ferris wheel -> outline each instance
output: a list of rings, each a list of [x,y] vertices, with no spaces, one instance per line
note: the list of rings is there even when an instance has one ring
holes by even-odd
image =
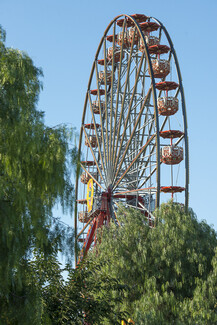
[[[76,185],[75,228],[76,245],[83,244],[79,259],[83,258],[92,245],[96,245],[98,229],[112,220],[118,225],[117,210],[122,208],[131,208],[142,212],[150,227],[154,226],[154,211],[162,202],[172,199],[188,207],[189,170],[187,122],[184,94],[180,69],[172,41],[166,29],[159,20],[140,14],[116,16],[107,27],[97,49],[88,84],[85,100],[80,133],[79,148],[80,163],[77,174]]]

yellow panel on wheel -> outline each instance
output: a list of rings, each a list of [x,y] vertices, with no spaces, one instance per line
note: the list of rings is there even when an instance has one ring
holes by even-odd
[[[92,209],[93,203],[93,196],[94,192],[93,181],[94,180],[90,179],[87,184],[87,208],[89,213]]]

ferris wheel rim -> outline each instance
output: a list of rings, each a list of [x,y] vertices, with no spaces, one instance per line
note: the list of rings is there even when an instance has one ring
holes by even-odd
[[[173,43],[169,34],[166,28],[161,21],[157,19],[154,17],[149,17],[152,19],[156,21],[161,27],[164,31],[166,35],[168,41],[170,45],[171,51],[173,55],[177,71],[178,79],[179,83],[179,87],[181,95],[182,101],[183,125],[184,123],[184,134],[185,142],[184,140],[185,146],[185,167],[186,171],[185,186],[185,206],[186,210],[187,210],[189,203],[189,144],[188,135],[187,116],[186,107],[184,91],[181,72],[178,59],[177,56]]]
[[[166,117],[160,128],[159,126],[157,100],[156,87],[156,82],[153,71],[147,43],[144,35],[138,22],[132,17],[129,15],[123,14],[115,17],[108,26],[105,31],[97,49],[90,75],[86,94],[82,118],[82,124],[80,132],[79,145],[78,153],[80,158],[81,154],[82,137],[85,137],[89,141],[85,129],[84,122],[89,101],[90,104],[92,117],[96,136],[96,140],[99,150],[99,154],[103,171],[100,168],[89,143],[89,149],[91,150],[93,157],[95,163],[101,179],[104,183],[105,187],[95,179],[81,163],[82,169],[93,178],[95,183],[104,191],[109,190],[106,186],[105,178],[107,175],[106,170],[107,172],[106,161],[108,164],[109,154],[111,147],[111,133],[110,131],[109,145],[107,140],[106,146],[110,145],[106,156],[105,142],[103,138],[104,134],[102,129],[101,135],[102,147],[103,152],[101,152],[100,142],[93,111],[92,110],[90,94],[92,80],[95,71],[97,78],[97,94],[100,99],[100,93],[98,71],[98,56],[100,51],[103,46],[106,47],[105,42],[105,38],[110,28],[114,23],[113,32],[113,49],[115,45],[115,23],[120,17],[124,17],[124,25],[126,22],[126,18],[131,20],[139,33],[141,39],[143,39],[144,47],[143,56],[147,60],[151,85],[149,90],[153,96],[154,110],[154,120],[156,132],[151,137],[155,138],[156,160],[156,166],[150,175],[150,178],[154,172],[156,175],[156,186],[151,189],[153,189],[153,193],[156,192],[156,206],[159,207],[159,201],[161,188],[166,188],[165,186],[161,187],[160,180],[160,166],[162,162],[160,160],[160,139],[159,141],[160,134],[163,130],[168,117]],[[174,143],[177,144],[185,137],[185,162],[186,170],[188,170],[188,146],[187,125],[185,101],[181,75],[177,57],[170,37],[166,29],[160,21],[152,17],[147,17],[149,20],[152,19],[156,21],[163,30],[167,38],[170,45],[170,52],[175,62],[179,81],[179,90],[181,94],[182,102],[182,108],[184,119],[184,134]],[[188,191],[189,175],[186,171],[185,201],[188,207]],[[115,170],[117,167],[117,171],[115,175],[116,180],[125,157],[123,154],[121,162],[118,167],[118,157],[115,161]],[[127,171],[120,177],[114,185],[113,190],[116,189],[126,173],[130,170],[131,166],[129,166]],[[107,77],[106,63],[104,64],[105,82],[105,94],[107,94]],[[78,192],[79,168],[78,166],[76,181],[76,198],[77,200]],[[114,52],[113,50],[112,71],[112,79],[111,83],[113,86],[114,70]],[[148,190],[150,193],[151,188],[142,188],[144,189],[132,190],[131,194],[136,192]],[[77,237],[77,218],[75,217],[75,232]],[[121,59],[124,48],[122,41],[120,55]],[[114,192],[114,197],[124,193],[119,191],[120,192]],[[100,109],[101,129],[103,124],[102,121],[101,107]],[[75,216],[77,215],[77,201],[76,199],[75,210]],[[106,62],[106,52],[104,49],[104,62]],[[126,155],[128,148],[125,148],[124,154]],[[121,144],[119,148],[120,149],[123,142],[123,135]],[[122,59],[119,64],[122,65]],[[105,102],[107,99],[107,95],[105,97]],[[175,191],[175,186],[173,186],[173,187]],[[106,106],[106,111],[107,109],[107,103]],[[103,163],[104,159],[105,165]]]

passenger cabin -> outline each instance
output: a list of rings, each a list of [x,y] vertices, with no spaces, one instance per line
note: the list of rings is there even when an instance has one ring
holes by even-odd
[[[109,70],[107,70],[106,73],[106,79],[105,77],[105,73],[104,71],[100,71],[99,74],[99,83],[100,81],[103,86],[106,82],[107,85],[109,85],[111,84],[112,76],[112,72]]]
[[[93,101],[92,104],[92,109],[94,114],[100,114],[100,109],[101,107],[101,112],[103,113],[105,109],[105,103],[104,101],[96,100],[97,101]]]
[[[161,150],[161,155],[160,159],[162,163],[169,165],[173,165],[178,164],[183,160],[183,148],[175,145],[167,145],[169,146],[164,146]]]
[[[78,219],[81,223],[85,223],[89,221],[88,212],[86,211],[82,211],[81,212],[80,211],[78,215]]]
[[[144,34],[145,40],[148,46],[151,46],[158,45],[160,41],[159,42],[159,38],[155,36],[151,36],[147,34]],[[145,46],[144,42],[142,38],[140,38],[139,45],[139,49],[140,51],[144,51]]]
[[[97,140],[96,135],[92,135],[88,137],[89,141],[89,143],[86,137],[85,141],[85,145],[89,147],[90,147],[90,146],[94,148],[97,147]]]
[[[151,60],[152,64],[153,73],[155,78],[165,78],[170,72],[170,62],[168,60],[160,59],[153,59]]]
[[[177,112],[179,107],[179,103],[178,98],[174,97],[159,97],[157,101],[158,111],[160,115],[165,116],[169,116],[173,115]]]

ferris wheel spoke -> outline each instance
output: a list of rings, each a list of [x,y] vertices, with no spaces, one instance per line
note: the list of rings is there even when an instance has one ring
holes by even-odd
[[[101,138],[103,150],[104,156],[104,163],[106,167],[107,165],[106,157],[107,157],[105,145],[104,133],[103,126],[102,111],[100,98],[100,94],[99,79],[98,70],[97,61],[95,61],[95,71],[96,77],[97,89],[97,93],[99,101],[100,113],[100,117],[101,133]]]
[[[156,187],[146,187],[148,188],[143,188],[127,190],[120,192],[116,192],[112,195],[115,197],[121,196],[121,194],[124,198],[124,195],[130,194],[131,195],[137,194],[140,195],[148,193],[150,193],[151,190],[151,193],[156,193],[157,189]]]
[[[164,120],[160,128],[160,131],[163,131],[164,127],[165,127],[166,123],[167,122],[169,117],[167,115],[164,119]]]
[[[145,88],[146,84],[145,80],[145,76],[147,68],[147,60],[145,60],[143,72],[142,87],[142,91],[141,92],[143,99],[145,96]],[[139,126],[141,126],[141,121],[140,124]]]
[[[140,166],[140,168],[138,170],[141,171],[147,172],[148,168],[149,170],[154,167],[155,169],[156,165],[156,162],[154,161],[147,166]],[[139,179],[139,184],[138,186],[138,182],[136,179],[137,183],[137,187],[139,187],[144,186],[144,185],[147,181],[147,177],[149,176],[144,176],[144,175],[142,176],[138,175]],[[136,172],[137,172],[137,168],[135,168],[133,169],[129,172],[127,176],[130,177],[132,173],[133,177],[134,176]],[[125,184],[123,181],[122,184],[126,185],[130,184],[130,182],[126,182],[125,180]],[[142,181],[145,182],[141,184]],[[133,182],[135,183],[135,179]]]
[[[120,57],[121,57],[119,65],[118,74],[117,88],[116,99],[115,109],[114,124],[114,130],[116,130],[117,119],[119,102],[119,95],[121,83],[121,79],[123,78],[122,72],[121,74],[122,68],[123,50],[124,46],[124,42],[123,40],[121,44],[121,48]],[[115,132],[113,132],[113,138],[110,143],[111,152],[110,156],[110,160],[112,163],[113,159],[114,148],[115,136]],[[122,31],[123,39],[124,41],[125,33],[125,29],[126,19],[124,22]],[[130,66],[128,64],[127,72],[126,70],[126,72],[128,76],[129,72],[128,70]],[[131,51],[132,53],[133,46],[131,46]],[[112,135],[112,132],[111,133]]]
[[[151,92],[151,88],[150,88],[142,105],[142,107],[135,123],[134,128],[128,141],[126,145],[126,147],[119,165],[115,176],[114,181],[115,183],[118,174],[122,166],[124,160],[128,151],[130,145],[135,133],[137,127],[142,115],[147,101],[149,97]],[[120,145],[121,148],[122,144],[122,142]]]
[[[149,208],[148,210],[146,206],[145,208],[145,205],[140,201],[138,201],[138,205],[144,209],[144,212],[145,210],[148,214],[150,218],[151,217],[152,220],[155,220],[155,217],[150,210]]]
[[[137,155],[133,160],[125,171],[116,183],[113,188],[114,189],[115,189],[127,173],[130,169],[132,166],[137,160],[143,152],[147,147],[151,141],[152,141],[155,136],[154,134],[153,134],[143,147],[141,149]]]
[[[116,211],[114,210],[115,217],[117,222],[120,227],[121,225],[118,218]]]
[[[83,131],[85,135],[86,140],[90,149],[95,163],[100,176],[103,182],[105,183],[105,181],[102,175],[98,162],[98,160],[97,160],[94,152],[90,142],[89,139],[89,138],[83,125]],[[83,166],[82,168],[84,169]]]
[[[82,168],[93,180],[102,190],[105,190],[104,186],[103,188],[102,186],[90,172],[86,169],[82,163],[80,163],[80,164]]]
[[[77,234],[76,239],[77,240],[84,232],[93,220],[95,217],[95,215],[93,215],[88,221],[79,233]]]
[[[125,100],[128,86],[129,86],[130,68],[132,63],[131,58],[133,50],[133,47],[131,46],[130,54],[129,56],[127,69],[125,83],[121,86],[125,88],[124,89],[122,99],[120,114],[119,118],[118,129],[116,134],[116,127],[114,130],[113,143],[112,147],[114,147],[113,155],[112,159],[113,165],[115,162],[115,158],[117,154],[118,140],[120,133],[121,126],[123,113],[124,111]],[[116,106],[116,111],[118,110],[118,106]],[[116,137],[116,144],[115,141],[115,135]]]
[[[147,159],[144,152],[144,154],[142,158],[143,158],[142,163],[144,164],[144,168],[140,176],[142,178],[144,175],[146,169],[148,168],[153,155],[155,155],[156,147],[154,144],[150,149],[150,151]],[[146,181],[141,185],[142,186],[144,185]],[[156,166],[157,161],[155,164]],[[155,171],[157,170],[156,168]]]
[[[149,181],[153,174],[157,171],[157,167],[155,167],[152,171],[145,179],[145,181],[140,185],[143,186]]]
[[[138,201],[138,205],[136,206],[126,203],[124,203],[124,205],[130,207],[128,208],[132,208],[141,212],[145,212],[144,211],[146,212],[148,216],[147,217],[148,219],[154,221],[155,219],[154,215],[142,204]],[[139,204],[140,206],[140,207],[138,206]]]
[[[140,176],[141,177],[143,177],[145,170],[146,169],[147,169],[151,161],[153,155],[154,157],[155,153],[156,147],[154,144],[147,155],[143,154],[145,155],[142,156],[141,163],[143,166],[142,172]],[[155,163],[156,165],[156,160]]]
[[[157,169],[156,163],[155,165],[156,167],[153,168],[151,172],[150,172],[148,176],[146,176],[144,181],[139,185],[142,187],[146,184],[147,184],[148,181],[150,181],[151,177],[156,173]],[[147,167],[149,167],[148,165]]]
[[[115,124],[113,138],[112,149],[113,147],[112,154],[112,163],[114,164],[115,160],[114,162],[117,153],[118,139],[120,132],[122,116],[124,111],[124,102],[127,90],[127,88],[129,77],[130,68],[131,64],[131,60],[130,60],[132,53],[132,47],[131,45],[130,55],[130,59],[129,57],[128,63],[126,75],[126,80],[124,86],[124,91],[122,99],[121,109],[119,119],[117,134],[116,131],[117,120],[118,106],[119,102],[118,101],[118,97],[116,103]],[[115,135],[116,137],[116,145],[115,142]]]
[[[138,142],[138,146],[142,146],[145,140],[149,138],[151,134],[150,129],[151,123],[153,122],[153,118],[152,117],[144,124],[144,128],[141,128],[138,130],[143,131],[139,134],[140,136],[140,141]],[[145,154],[146,153],[142,154],[145,155]]]
[[[96,126],[96,123],[94,114],[92,106],[91,97],[90,99],[90,94],[88,91],[88,98],[91,112],[92,116],[93,123],[97,141],[97,145],[99,152],[100,159],[102,168],[105,176],[106,174],[103,161],[101,149],[101,145],[99,140],[98,129]],[[100,176],[104,182],[105,184],[105,179],[103,177],[99,168],[98,167],[98,169]],[[85,131],[84,129],[85,135],[87,138],[87,135]],[[93,151],[92,146],[90,147],[92,150]],[[95,159],[94,160],[96,159],[95,155],[94,154]],[[93,154],[93,152],[91,153]],[[97,166],[99,167],[99,165]]]
[[[144,53],[143,53],[136,76],[132,94],[128,109],[128,114],[127,112],[126,121],[123,130],[119,148],[115,163],[114,168],[115,169],[116,169],[120,155],[120,153],[124,139],[126,132],[127,127],[129,122],[129,118],[131,111],[131,109],[135,92],[136,91],[136,87],[138,80],[141,69],[143,62],[144,57]],[[121,123],[121,118],[120,121]]]
[[[128,93],[130,93],[130,91],[134,88],[130,89],[130,83],[129,85],[130,76],[131,78],[134,73],[136,68],[135,66],[129,73],[127,77],[126,75],[126,79],[123,83],[121,87],[121,91],[122,91],[124,87],[124,90],[127,85]],[[130,68],[132,64],[132,60],[130,58],[132,57],[132,53],[130,53],[128,63],[130,62],[131,63],[130,66]],[[124,75],[121,77],[124,78]],[[124,99],[124,96],[123,97]]]
[[[119,96],[119,92],[121,76],[121,71],[123,60],[123,41],[120,48],[120,61],[118,69],[118,80],[115,79],[114,71],[114,67],[117,68],[115,64],[115,60],[116,50],[117,48],[115,43],[116,31],[116,24],[114,24],[113,33],[113,50],[112,57],[113,55],[112,64],[112,85],[111,89],[110,106],[110,126],[109,145],[109,161],[111,166],[112,148],[112,141],[113,127],[114,129],[113,122],[115,125],[114,115],[114,113],[116,117],[117,111],[118,110],[114,110],[114,106],[113,104],[114,98],[114,94],[116,94],[116,103],[118,100]],[[124,38],[126,20],[124,20],[124,21],[122,32]],[[115,111],[115,113],[112,112]]]
[[[106,108],[107,108],[108,102],[108,96],[107,79],[107,55],[106,44],[106,40],[104,37],[104,67],[105,83],[105,108]],[[108,110],[106,109],[104,110],[103,114],[101,111],[101,115],[105,114],[105,121],[106,137],[106,142],[107,154],[108,152]],[[108,155],[107,156],[108,158]]]
[[[148,140],[152,135],[152,129],[154,125],[154,119],[152,119],[150,125],[149,130],[147,136]],[[148,162],[151,158],[151,156],[156,148],[156,147],[155,143],[153,146],[152,144],[152,147],[150,151],[148,160],[146,161],[145,168],[148,164]],[[142,155],[142,160],[146,155],[147,147],[146,147]],[[145,135],[143,132],[142,139],[142,143]],[[145,175],[144,174],[144,171],[143,171],[141,176]]]
[[[184,134],[178,139],[177,140],[174,144],[174,146],[177,146],[184,138]]]
[[[160,27],[159,30],[159,34],[158,39],[159,37],[159,43],[160,43],[162,35],[162,27]]]
[[[117,201],[116,199],[114,202],[115,206],[116,205],[119,210],[121,210],[124,215],[126,215],[126,211],[124,209]],[[120,226],[120,222],[118,220],[118,222]]]
[[[156,171],[157,169],[157,167],[155,167],[152,171],[151,173],[141,185],[141,186],[145,186],[144,185]],[[184,135],[182,135],[174,144],[174,146],[176,146],[184,139]],[[162,162],[159,163],[162,164]]]
[[[180,92],[180,87],[177,88],[179,89],[177,89],[174,97],[177,98]]]
[[[113,122],[113,100],[115,88],[114,86],[115,78],[114,72],[116,69],[115,63],[116,47],[115,41],[116,37],[116,24],[114,24],[113,27],[113,39],[112,61],[112,67],[111,78],[112,78],[111,82],[111,86],[110,103],[110,126],[109,124],[110,129],[109,140],[107,144],[108,146],[108,158],[107,156],[108,165],[110,165],[111,147],[112,126]],[[122,52],[121,52],[122,54],[124,53]]]
[[[138,171],[139,170],[139,166],[143,164],[142,163],[146,156],[144,154],[144,150],[143,152],[139,158],[137,161],[137,158],[134,162],[133,158],[138,157],[138,153],[140,152],[140,147],[134,146],[135,147],[131,147],[131,148],[127,153],[125,156],[124,163],[125,161],[125,169],[121,168],[119,169],[119,173],[122,172],[128,168],[129,164],[132,163],[132,165],[130,169],[131,173],[130,171],[131,174],[133,167],[133,165],[137,166],[135,167]],[[151,146],[151,143],[148,145]],[[118,178],[118,173],[117,176]]]
[[[142,126],[139,127],[138,132],[142,131],[140,142],[140,145],[141,147],[146,137],[147,136],[146,131],[149,125],[150,126],[153,122],[154,124],[154,116],[149,110],[148,105],[146,108],[146,114],[145,119]],[[149,128],[150,130],[150,127]],[[150,132],[149,133],[150,135]]]

